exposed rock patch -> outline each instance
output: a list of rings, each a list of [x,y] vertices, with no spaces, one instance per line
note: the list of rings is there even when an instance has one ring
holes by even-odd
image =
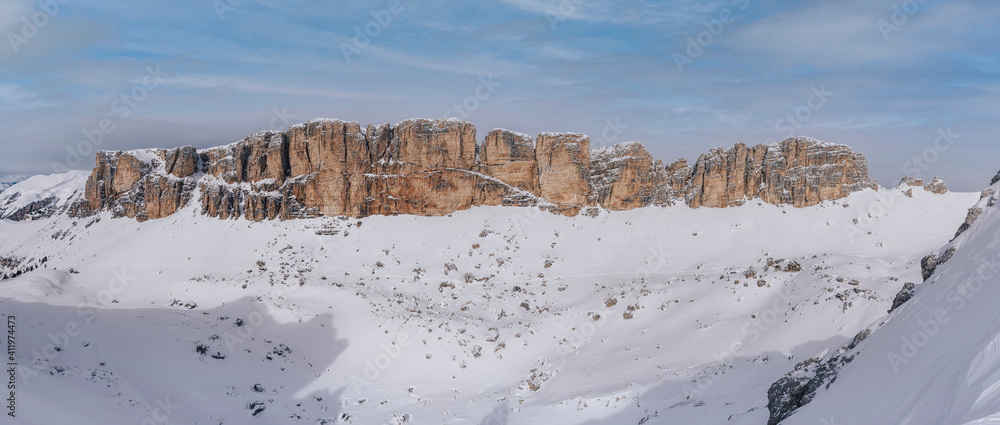
[[[904,285],[894,298],[891,308],[888,312],[890,313],[902,305],[910,299],[911,299],[914,294],[915,288],[915,284],[911,282],[904,283]]]
[[[944,194],[948,192],[946,185],[941,179],[936,177],[931,181],[924,185],[924,189],[930,193],[939,194]]]
[[[938,256],[935,254],[930,254],[921,259],[921,271],[924,281],[928,280],[933,274],[935,272],[938,265]]]
[[[970,209],[964,222],[960,226],[955,236],[957,237],[966,231],[971,227],[984,211],[984,209],[980,207],[975,207]]]
[[[818,390],[822,388],[827,388],[836,380],[838,372],[841,368],[851,362],[857,354],[856,349],[859,344],[871,335],[871,330],[866,329],[858,333],[851,343],[842,347],[835,353],[828,358],[814,357],[797,364],[793,370],[771,385],[767,393],[769,416],[768,425],[777,425],[800,408],[811,402]]]

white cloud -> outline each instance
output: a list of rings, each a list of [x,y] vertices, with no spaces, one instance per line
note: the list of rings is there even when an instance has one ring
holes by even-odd
[[[22,111],[55,105],[54,102],[43,100],[39,94],[21,86],[7,83],[0,83],[0,109],[7,111]]]
[[[253,80],[207,75],[188,75],[180,77],[169,77],[163,80],[165,85],[182,85],[191,87],[212,89],[217,88],[229,88],[244,92],[277,94],[299,96],[313,96],[349,100],[388,101],[398,101],[408,99],[404,96],[378,93],[343,90],[335,90],[313,86],[277,84]]]
[[[670,22],[676,27],[683,26],[695,19],[711,13],[720,6],[731,4],[732,1],[723,0],[705,1],[682,0],[670,2],[634,0],[625,1],[565,0],[498,0],[505,3],[533,13],[541,14],[558,21],[565,20],[576,20],[592,22],[609,22],[619,24],[654,24]]]
[[[954,27],[958,25],[977,26],[976,22],[991,25],[997,18],[996,9],[973,7],[958,2],[927,5],[908,17],[905,23],[896,27],[898,31],[888,30],[888,42],[879,26],[880,21],[891,23],[893,9],[890,3],[865,1],[824,2],[786,11],[752,23],[735,31],[722,42],[738,52],[757,54],[786,65],[803,64],[823,69],[854,69],[859,65],[875,62],[883,63],[919,61],[933,54],[961,51],[969,39],[955,34]]]

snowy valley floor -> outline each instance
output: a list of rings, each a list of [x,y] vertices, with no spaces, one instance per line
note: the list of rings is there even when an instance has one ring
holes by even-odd
[[[23,259],[22,267],[38,264],[37,270],[0,282],[0,313],[15,315],[19,372],[17,424],[137,424],[154,423],[205,424],[298,423],[417,424],[766,424],[768,387],[803,360],[828,353],[884,320],[894,297],[906,282],[922,283],[920,259],[948,244],[980,193],[932,194],[914,187],[912,199],[893,188],[856,193],[846,199],[801,209],[752,202],[729,209],[651,208],[568,218],[525,208],[476,208],[446,217],[330,218],[264,223],[206,218],[190,208],[164,219],[142,223],[103,215],[80,220],[61,216],[30,222],[0,222],[0,257]],[[858,380],[889,365],[883,362],[849,372],[844,378]],[[814,419],[838,407],[819,396]]]

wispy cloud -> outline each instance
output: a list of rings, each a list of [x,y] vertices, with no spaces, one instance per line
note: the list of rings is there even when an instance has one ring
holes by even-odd
[[[361,53],[346,62],[341,47],[375,19],[371,13],[387,7],[384,0],[331,3],[302,0],[246,0],[220,20],[211,3],[108,0],[99,2],[69,2],[19,54],[0,44],[0,125],[9,137],[30,142],[7,148],[0,158],[0,168],[42,172],[97,118],[109,114],[112,101],[131,91],[147,66],[161,65],[171,75],[105,142],[108,149],[177,143],[223,144],[267,125],[274,108],[286,108],[301,121],[316,116],[333,116],[365,122],[395,121],[412,116],[434,117],[471,95],[480,76],[492,75],[501,84],[469,119],[481,128],[504,127],[531,133],[553,130],[601,134],[607,119],[617,119],[629,126],[620,139],[640,140],[662,158],[694,157],[709,147],[776,137],[775,123],[805,102],[813,85],[825,85],[837,95],[797,130],[799,134],[850,144],[869,153],[875,175],[898,178],[893,159],[909,148],[917,152],[940,125],[954,125],[969,148],[1000,154],[992,138],[1000,129],[991,115],[999,108],[1000,64],[995,51],[1000,41],[1000,2],[957,0],[924,2],[886,41],[877,24],[892,17],[894,0],[611,0],[494,0],[462,3],[440,0],[409,2],[374,34]],[[953,186],[979,187],[982,174],[995,174],[989,155],[960,156],[958,147],[935,164]],[[20,18],[39,9],[32,0],[0,0],[0,29],[19,29]],[[671,56],[700,36],[708,42],[694,62],[679,74]],[[739,11],[720,33],[705,37],[706,26],[729,9]]]
[[[54,106],[57,102],[46,100],[38,93],[32,91],[22,86],[5,83],[0,83],[0,110],[9,111],[25,111],[40,108]]]
[[[603,22],[627,25],[646,25],[666,23],[675,26],[682,26],[695,17],[709,13],[720,5],[731,3],[727,1],[696,1],[680,0],[671,2],[636,0],[617,1],[613,2],[605,1],[536,0],[497,0],[529,12],[543,15],[556,21],[567,20],[578,20],[590,22]]]
[[[325,87],[321,87],[283,84],[277,84],[261,81],[256,81],[230,77],[203,75],[188,75],[180,77],[171,77],[164,79],[163,84],[168,85],[180,85],[192,87],[212,89],[223,88],[249,93],[268,94],[277,94],[299,96],[311,96],[347,100],[386,101],[399,101],[409,99],[404,95],[363,92],[346,90],[336,90]]]

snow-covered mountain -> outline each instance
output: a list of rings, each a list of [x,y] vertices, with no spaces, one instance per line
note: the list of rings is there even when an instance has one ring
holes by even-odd
[[[1000,424],[1000,320],[996,306],[1000,296],[1000,213],[996,206],[1000,183],[999,174],[969,212],[956,237],[923,261],[926,279],[914,286],[912,297],[884,319],[871,325],[872,333],[856,347],[853,360],[838,372],[836,381],[818,391],[813,401],[782,424],[815,424],[817,418],[828,418],[828,423],[929,424]]]
[[[15,316],[16,423],[147,423],[242,424],[247,423],[468,424],[763,424],[791,412],[783,423],[982,424],[1000,408],[994,401],[997,322],[991,311],[993,274],[974,290],[965,286],[979,270],[979,259],[995,265],[995,193],[931,193],[920,185],[860,190],[842,199],[800,208],[751,201],[729,208],[694,208],[681,204],[610,211],[597,207],[570,218],[534,207],[476,207],[442,216],[321,217],[284,221],[219,220],[203,214],[197,198],[170,216],[144,222],[114,217],[111,210],[76,219],[64,208],[34,220],[0,221],[0,274],[14,277],[0,281],[0,311]],[[71,174],[27,181],[3,194],[5,202],[75,202],[87,176]],[[914,287],[912,298],[887,315],[902,288]],[[941,310],[951,319],[927,331]],[[969,221],[972,225],[952,242],[956,229]],[[917,350],[910,353],[901,338],[910,337]],[[969,207],[983,208],[974,222]],[[936,265],[927,283],[921,273]],[[799,410],[785,408],[812,399]]]
[[[14,189],[0,193],[0,219],[5,219],[17,221],[44,218],[60,213],[64,213],[73,202],[82,200],[85,189],[85,184],[89,173],[82,171],[72,171],[62,174],[40,175],[27,178],[12,185]]]
[[[26,175],[0,175],[0,192],[12,186],[17,183],[22,181],[30,177]]]

